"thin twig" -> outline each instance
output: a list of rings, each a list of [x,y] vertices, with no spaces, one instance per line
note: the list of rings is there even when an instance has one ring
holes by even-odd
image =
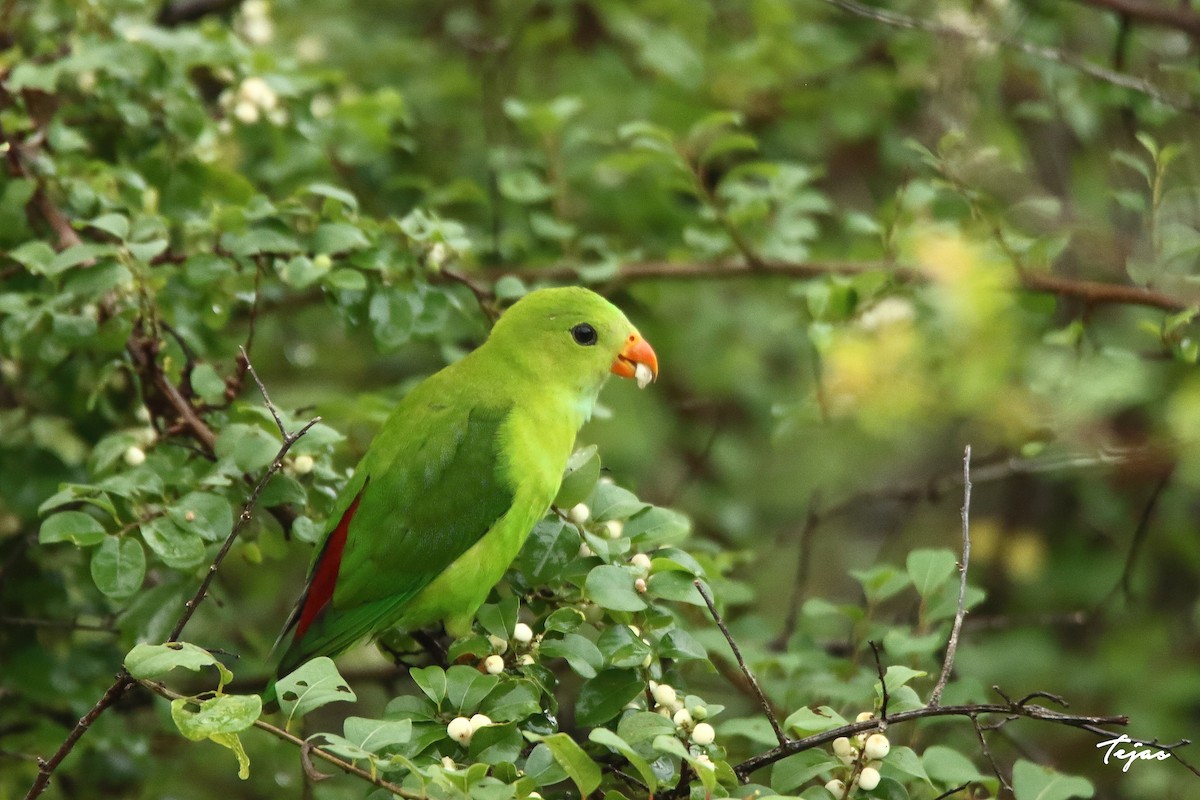
[[[948,790],[936,796],[933,800],[944,800],[963,790],[968,788],[972,785],[971,782],[967,782],[956,787]]]
[[[868,642],[873,654],[878,676],[881,684],[881,692],[882,696],[881,703],[880,720],[883,724],[887,722],[887,712],[890,699],[888,689],[886,684],[885,671],[882,665],[879,644],[873,640],[869,640]]]
[[[1147,80],[1109,69],[1069,52],[1010,37],[997,37],[981,32],[874,8],[851,0],[823,0],[828,4],[854,15],[894,27],[921,31],[939,36],[1016,50],[1041,60],[1052,62],[1075,70],[1097,80],[1137,92],[1166,105],[1191,114],[1200,114],[1200,107],[1189,98],[1175,95]]]
[[[188,600],[167,641],[172,642],[178,641],[184,629],[205,597],[220,565],[230,550],[235,540],[251,519],[253,511],[264,488],[281,468],[283,459],[294,443],[298,440],[318,421],[319,417],[313,419],[294,434],[290,434],[280,425],[283,442],[273,461],[251,492],[225,541],[207,570],[195,594]],[[38,773],[24,800],[33,800],[47,788],[52,774],[98,717],[121,697],[135,681],[123,667],[111,685],[93,707],[77,723],[50,759],[39,762]],[[263,388],[264,400],[279,423],[278,414]]]
[[[16,625],[33,627],[54,628],[76,631],[93,632],[112,634],[120,633],[111,624],[103,625],[84,623],[80,623],[73,619],[62,620],[31,618],[15,616],[1,616],[0,624]]]
[[[277,737],[307,751],[308,755],[317,757],[337,767],[347,773],[356,776],[407,800],[424,800],[426,796],[422,794],[416,794],[336,756],[319,747],[315,746],[288,732],[261,719],[257,719],[252,725]],[[155,693],[169,700],[192,699],[187,696],[178,693],[155,681],[141,680],[136,682]]]
[[[1184,3],[1173,5],[1143,0],[1075,0],[1080,4],[1096,8],[1111,10],[1119,14],[1122,18],[1134,20],[1141,24],[1172,28],[1185,33],[1195,39],[1200,39],[1200,15],[1191,9]]]
[[[983,728],[980,724],[977,717],[971,717],[973,726],[982,751],[992,767],[994,773],[998,779],[1001,787],[1012,794],[1013,790],[1011,785],[1002,773],[1000,768],[991,751],[986,739]]]
[[[1060,724],[1110,736],[1111,732],[1099,727],[1105,725],[1127,725],[1130,719],[1124,715],[1102,716],[1072,715],[1037,705],[1001,704],[997,703],[942,706],[933,707],[929,705],[893,714],[888,721],[890,726],[927,718],[953,716],[969,717],[996,714]],[[842,736],[848,737],[878,728],[879,722],[876,718],[852,723],[799,739],[790,739],[785,743],[746,760],[734,767],[735,773],[744,779],[757,770],[800,752],[827,744]]]
[[[739,666],[760,701],[761,706],[771,725],[781,746],[790,741],[785,734],[781,727],[769,701],[766,697],[752,672],[745,662],[735,641],[719,613],[711,596],[701,580],[696,579],[693,583],[704,600],[715,622],[729,644]]]
[[[969,443],[965,448],[963,462],[963,504],[961,509],[962,529],[962,557],[959,565],[960,575],[960,585],[956,612],[940,676],[930,696],[929,705],[936,708],[940,702],[941,696],[953,668],[956,651],[965,613],[965,599],[970,551],[970,535],[969,522],[971,487],[970,469],[971,447]]]
[[[805,522],[799,533],[798,551],[795,578],[783,627],[779,635],[768,645],[773,649],[781,652],[785,650],[798,622],[800,608],[807,590],[808,578],[811,567],[811,556],[816,532],[823,515],[818,511],[820,491],[814,491],[810,499]]]

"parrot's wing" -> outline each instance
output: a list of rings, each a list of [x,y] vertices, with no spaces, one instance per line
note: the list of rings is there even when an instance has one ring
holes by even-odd
[[[309,583],[288,625],[296,631],[279,667],[281,675],[314,654],[336,654],[398,619],[402,608],[455,560],[481,539],[512,506],[514,493],[501,453],[500,430],[509,409],[480,408],[466,409],[430,404],[420,413],[395,418],[376,438],[360,472],[347,489],[362,485],[327,538],[310,574]]]

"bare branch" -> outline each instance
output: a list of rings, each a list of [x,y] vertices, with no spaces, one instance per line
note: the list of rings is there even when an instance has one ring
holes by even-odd
[[[263,490],[282,466],[283,459],[294,443],[319,421],[319,417],[311,420],[296,433],[288,433],[279,423],[284,442],[271,464],[255,486],[234,523],[228,536],[207,570],[195,594],[188,600],[167,641],[177,642],[199,605],[205,598],[219,567],[239,535],[249,522]],[[123,667],[113,683],[92,709],[80,719],[50,759],[39,762],[38,774],[24,800],[34,800],[47,788],[52,774],[98,717],[121,697],[135,681]],[[261,384],[265,401],[278,422],[278,414]]]
[[[941,696],[953,668],[955,655],[965,613],[965,599],[970,551],[970,539],[969,520],[971,488],[970,469],[971,447],[969,443],[965,448],[963,462],[963,504],[961,509],[962,529],[962,557],[959,565],[960,575],[960,584],[956,611],[940,676],[930,696],[928,706],[936,708],[940,703]]]
[[[972,723],[982,751],[992,767],[994,773],[998,779],[1000,786],[1011,794],[1013,790],[1011,785],[1002,773],[1000,768],[991,751],[986,739],[983,727],[980,724],[977,717],[972,717]]]
[[[823,0],[828,4],[854,15],[894,27],[925,32],[940,36],[1015,50],[1038,59],[1058,64],[1075,70],[1097,80],[1137,92],[1159,102],[1190,114],[1200,114],[1200,106],[1187,97],[1176,95],[1149,81],[1103,67],[1075,54],[1011,37],[999,37],[867,6],[851,0]]]
[[[1143,0],[1075,0],[1080,4],[1096,8],[1114,11],[1123,17],[1144,24],[1175,29],[1185,33],[1193,38],[1200,39],[1200,15],[1183,5],[1171,5],[1163,3],[1147,2]]]
[[[877,672],[881,685],[881,690],[882,698],[881,702],[880,721],[886,724],[887,720],[887,711],[890,699],[888,689],[886,683],[885,671],[882,664],[880,653],[880,646],[873,640],[869,640],[868,642],[873,654]]]
[[[736,643],[718,611],[711,596],[701,580],[697,579],[694,583],[720,630],[729,644],[739,666],[758,698],[761,706],[781,746],[790,742],[781,727],[769,701],[766,697],[752,672],[746,664]]]
[[[972,717],[995,714],[1036,720],[1073,727],[1108,736],[1113,734],[1099,726],[1110,725],[1127,725],[1130,719],[1125,715],[1101,716],[1071,715],[1037,705],[1006,704],[977,704],[933,707],[929,705],[892,715],[888,720],[889,726],[926,718],[953,716]],[[733,769],[744,780],[755,771],[797,753],[832,742],[836,738],[844,736],[848,737],[878,728],[879,720],[873,719],[852,723],[799,739],[792,739],[768,751],[743,761]]]
[[[280,728],[258,718],[252,725],[301,749],[302,759],[319,758],[349,774],[356,776],[407,800],[426,800],[424,795],[414,793],[338,757],[317,746],[312,745],[304,740]],[[185,695],[180,694],[155,681],[141,680],[136,682],[165,699],[190,699]],[[316,773],[325,777],[331,777],[322,773]],[[307,763],[311,768],[311,759]]]

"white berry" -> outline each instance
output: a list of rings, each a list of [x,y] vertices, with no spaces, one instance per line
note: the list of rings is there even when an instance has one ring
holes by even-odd
[[[859,713],[856,718],[855,722],[861,722],[870,720],[874,718],[873,712],[868,711],[864,711]]]
[[[494,654],[488,656],[483,663],[488,674],[495,675],[501,674],[504,670],[504,659],[499,655]]]
[[[453,759],[448,756],[443,756],[442,760],[442,764],[443,768],[452,770],[456,769],[456,765]]]
[[[624,523],[619,520],[609,520],[604,523],[608,538],[612,539],[616,539],[620,538],[623,532]]]
[[[580,525],[586,522],[590,517],[590,508],[584,503],[579,503],[570,509],[568,513],[569,519],[575,524]]]
[[[877,760],[885,758],[888,754],[890,750],[890,743],[888,739],[884,734],[877,733],[867,737],[864,747],[864,752],[868,760]]]
[[[832,743],[832,749],[835,754],[840,756],[850,754],[853,750],[849,740],[847,737],[837,737]]]
[[[134,467],[139,466],[145,462],[146,458],[146,452],[139,447],[135,446],[131,446],[124,452],[124,459],[127,464]]]
[[[715,730],[711,724],[704,722],[696,724],[692,732],[692,740],[696,745],[705,746],[712,744],[715,739]]]
[[[672,718],[676,726],[683,728],[690,728],[693,724],[693,719],[690,713],[687,709],[680,709],[674,713]]]
[[[638,553],[633,555],[630,561],[631,565],[641,571],[649,571],[651,564],[651,560],[649,556],[644,553]]]
[[[447,726],[447,734],[453,739],[463,745],[468,744],[472,738],[473,730],[471,722],[468,718],[459,716],[452,720]]]
[[[690,708],[690,713],[695,720],[705,720],[708,714],[708,708],[702,705],[697,705]]]
[[[845,793],[845,786],[844,782],[838,779],[833,779],[826,783],[824,788],[836,798],[841,798]]]
[[[526,653],[521,655],[518,660],[518,664],[522,666],[528,666],[533,665],[535,661],[534,657],[530,654]]]
[[[533,632],[531,628],[527,623],[519,622],[514,626],[513,640],[521,644],[527,644],[533,640]]]
[[[861,772],[859,776],[858,783],[859,787],[866,791],[872,790],[878,786],[881,777],[879,771],[871,767],[866,767]]]
[[[676,702],[676,692],[672,686],[665,684],[657,684],[651,688],[652,695],[656,703],[661,706],[665,706]]]
[[[475,714],[470,718],[469,723],[470,724],[472,733],[483,727],[489,726],[494,724],[492,720],[487,716],[483,714]]]
[[[295,458],[292,465],[293,470],[296,474],[303,475],[312,472],[315,462],[312,456],[303,453]]]
[[[635,590],[639,593],[644,593],[648,590],[647,584],[644,578],[639,577],[635,581]]]

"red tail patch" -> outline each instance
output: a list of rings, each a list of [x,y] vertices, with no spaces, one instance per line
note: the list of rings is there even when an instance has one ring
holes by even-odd
[[[336,584],[350,523],[355,514],[365,488],[365,485],[343,515],[337,526],[327,539],[310,581],[295,631],[295,639],[302,637],[313,621],[332,599]]]

